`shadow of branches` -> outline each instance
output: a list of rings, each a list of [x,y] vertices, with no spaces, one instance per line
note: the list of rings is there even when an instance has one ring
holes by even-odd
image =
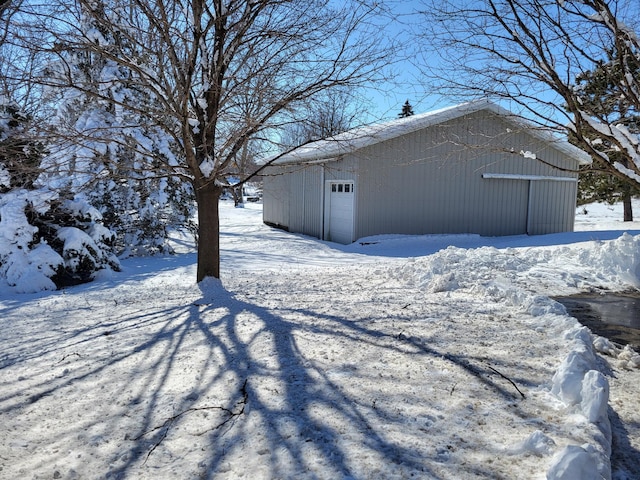
[[[34,343],[19,340],[15,347],[25,355],[16,355],[0,397],[0,417],[8,417],[7,428],[40,429],[40,440],[21,441],[17,433],[10,439],[18,448],[0,455],[15,461],[16,476],[35,468],[39,474],[55,468],[62,478],[153,478],[158,472],[178,478],[237,478],[242,474],[257,478],[375,478],[392,471],[400,477],[451,478],[454,464],[463,464],[468,478],[501,477],[483,462],[460,458],[460,444],[478,442],[465,434],[492,406],[473,401],[475,391],[487,390],[519,415],[519,393],[477,358],[428,335],[428,321],[421,325],[422,336],[404,334],[394,322],[412,322],[416,313],[407,311],[402,289],[388,294],[399,298],[393,303],[381,304],[375,315],[357,318],[352,314],[377,296],[358,300],[343,312],[332,302],[295,300],[290,306],[267,287],[244,294],[239,285],[235,295],[216,283],[206,285],[201,298],[176,292],[184,300],[132,305],[120,320],[118,308],[93,300],[85,324],[55,331]],[[26,459],[43,447],[46,460],[35,466]],[[489,457],[497,454],[495,445],[473,445]],[[455,389],[466,391],[462,397],[452,395]]]

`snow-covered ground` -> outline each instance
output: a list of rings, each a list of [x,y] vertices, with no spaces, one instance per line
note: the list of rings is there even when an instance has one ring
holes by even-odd
[[[123,479],[383,479],[626,479],[639,478],[640,418],[636,412],[640,381],[638,355],[592,335],[548,296],[585,291],[624,290],[640,286],[640,223],[622,224],[620,206],[593,205],[578,211],[576,233],[533,237],[484,238],[476,236],[378,236],[345,247],[262,226],[260,205],[239,209],[222,203],[223,281],[195,284],[195,255],[188,239],[175,238],[178,256],[126,259],[121,273],[103,276],[91,284],[54,292],[16,295],[6,286],[0,292],[0,478]]]

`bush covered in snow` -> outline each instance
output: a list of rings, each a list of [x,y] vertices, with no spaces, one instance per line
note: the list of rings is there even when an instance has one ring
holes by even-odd
[[[71,200],[71,194],[62,195],[45,187],[38,187],[39,161],[42,151],[40,146],[27,137],[24,126],[28,119],[13,105],[2,104],[0,108],[0,277],[20,292],[32,292],[56,288],[90,281],[99,269],[119,269],[119,263],[112,251],[114,234],[102,225],[102,216],[97,210],[79,198]]]
[[[44,189],[34,190],[18,189],[0,194],[0,275],[19,292],[31,292],[54,289],[69,285],[91,281],[97,271],[105,269],[119,270],[119,261],[112,251],[113,233],[102,225],[99,212],[86,204],[78,201],[61,200],[57,194]]]

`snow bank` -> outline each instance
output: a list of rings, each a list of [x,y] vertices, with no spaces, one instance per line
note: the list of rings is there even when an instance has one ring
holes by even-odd
[[[566,293],[568,288],[577,292],[593,289],[624,290],[633,287],[640,288],[640,235],[635,236],[625,233],[615,240],[586,242],[567,246],[558,246],[547,248],[507,248],[499,249],[495,247],[466,248],[448,247],[431,256],[414,259],[393,274],[433,292],[444,287],[453,290],[493,281],[499,284],[530,288],[534,287],[536,291],[547,291],[551,294]],[[537,280],[536,285],[530,283]],[[527,283],[522,282],[523,277]]]
[[[586,250],[581,259],[584,265],[591,265],[602,270],[601,277],[608,277],[617,280],[618,284],[640,288],[640,235],[635,236],[625,233],[615,240],[607,242],[598,242],[596,248]]]
[[[569,445],[555,455],[547,475],[548,480],[588,480],[611,479],[611,466],[610,462],[612,435],[608,415],[609,383],[602,373],[598,371],[598,363],[590,332],[586,327],[576,326],[565,332],[565,338],[569,343],[570,351],[556,371],[552,379],[551,392],[563,401],[570,411],[583,416],[586,421],[597,427],[592,443],[583,445]]]
[[[610,474],[608,477],[603,477],[600,472],[600,465],[596,462],[591,448],[587,445],[586,447],[574,445],[568,445],[554,457],[552,465],[547,474],[547,480],[602,480],[602,478],[610,478]]]
[[[579,424],[592,433],[590,442],[582,445],[564,445],[553,458],[547,473],[548,480],[611,479],[610,459],[612,435],[608,416],[609,382],[600,371],[596,350],[607,350],[623,360],[626,355],[600,339],[595,342],[590,331],[568,316],[564,307],[547,296],[532,293],[530,284],[517,284],[520,278],[536,279],[549,286],[550,290],[570,287],[582,289],[614,285],[624,288],[640,285],[640,237],[625,234],[615,240],[607,242],[591,242],[586,245],[555,248],[551,250],[539,249],[497,249],[493,247],[484,247],[472,250],[449,247],[431,256],[412,260],[394,274],[419,286],[426,292],[439,292],[465,289],[534,317],[536,329],[558,328],[566,341],[568,351],[553,376],[549,389],[551,394],[561,401],[567,413]],[[551,441],[540,433],[527,439],[515,450],[547,453],[553,449]],[[629,348],[626,352],[628,366],[640,365],[640,356],[631,354]]]
[[[547,473],[547,480],[570,480],[611,479],[611,467],[610,460],[612,436],[608,417],[609,385],[607,379],[598,369],[598,362],[590,330],[568,316],[563,306],[548,297],[532,294],[516,287],[491,282],[485,287],[489,297],[507,302],[516,307],[539,319],[542,328],[548,323],[564,325],[564,335],[569,351],[552,378],[550,392],[563,402],[568,413],[585,418],[577,422],[591,423],[595,427],[592,442],[581,446],[569,445],[556,454]]]

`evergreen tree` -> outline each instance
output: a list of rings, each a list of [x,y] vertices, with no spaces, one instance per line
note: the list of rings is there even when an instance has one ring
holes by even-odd
[[[411,105],[408,100],[406,100],[402,107],[402,111],[398,114],[398,118],[405,118],[414,115],[413,109]]]
[[[112,250],[113,233],[102,225],[100,213],[81,199],[59,192],[53,191],[39,183],[40,162],[43,152],[42,145],[33,140],[28,129],[29,118],[13,103],[3,100],[0,104],[0,276],[20,292],[30,292],[58,288],[91,280],[99,270],[110,269],[119,270],[119,263]]]
[[[625,69],[631,68],[634,75],[640,75],[640,63],[639,59],[628,58],[623,64],[615,53],[608,51],[607,60],[601,62],[594,70],[584,72],[576,78],[576,88],[583,110],[588,114],[603,122],[622,126],[635,135],[640,133],[640,117],[634,106],[620,91],[625,81]],[[624,175],[615,175],[596,159],[593,164],[582,169],[579,179],[578,203],[583,204],[595,201],[601,201],[611,203],[622,201],[624,206],[624,221],[633,221],[631,200],[633,196],[640,194],[639,188]],[[609,141],[594,137],[590,139],[594,148],[605,153],[611,162],[619,162],[622,166],[627,166],[618,148]]]
[[[28,139],[25,130],[25,126],[29,119],[20,109],[18,105],[0,97],[0,165],[3,176],[0,177],[0,194],[15,188],[32,188],[40,172],[39,165],[43,152],[43,148],[41,144]]]
[[[96,16],[104,15],[104,4],[100,1],[84,7],[92,9],[91,15],[82,16],[81,27],[83,36],[75,48],[68,48],[69,55],[59,66],[63,69],[70,69],[76,89],[63,99],[54,122],[59,138],[67,137],[68,141],[59,142],[45,160],[47,181],[57,187],[80,193],[98,209],[107,225],[117,234],[115,242],[120,256],[155,253],[167,250],[168,227],[188,226],[195,232],[191,219],[193,215],[193,193],[187,184],[179,179],[169,167],[180,164],[175,154],[181,150],[168,142],[143,111],[155,100],[150,92],[130,87],[131,71],[104,55],[104,49],[114,43],[120,51],[127,51],[144,68],[144,58],[137,58],[135,50],[128,50],[126,37],[110,33],[102,28]],[[121,105],[124,101],[140,106],[138,110],[122,109]],[[97,52],[93,50],[94,43],[103,47]],[[69,73],[64,71],[61,78]]]

